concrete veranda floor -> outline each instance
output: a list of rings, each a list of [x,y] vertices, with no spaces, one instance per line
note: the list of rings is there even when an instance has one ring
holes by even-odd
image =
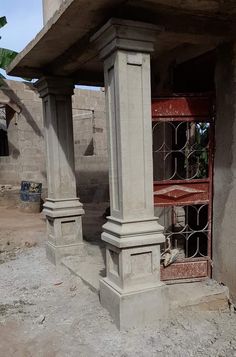
[[[128,332],[119,332],[113,324],[109,315],[100,305],[98,295],[85,285],[81,279],[62,267],[56,268],[46,260],[44,247],[45,233],[45,225],[42,216],[22,213],[14,209],[8,209],[0,207],[0,250],[0,356],[35,357],[65,357],[69,356],[82,357],[98,356],[105,357],[111,356],[132,357],[174,356],[185,357],[195,356],[228,357],[236,356],[236,314],[231,311],[221,312],[200,312],[184,311],[159,326],[155,326],[151,328],[135,329]],[[88,224],[100,220],[92,209],[91,218],[88,218]]]

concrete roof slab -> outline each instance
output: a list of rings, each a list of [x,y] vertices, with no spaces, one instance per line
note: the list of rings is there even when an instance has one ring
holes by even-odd
[[[158,35],[155,56],[164,51],[170,50],[183,43],[215,45],[226,38],[233,38],[236,28],[236,2],[231,0],[226,1],[216,0],[204,0],[200,2],[193,0],[111,0],[68,0],[63,2],[60,8],[36,37],[15,59],[9,67],[7,73],[11,75],[32,78],[38,78],[45,75],[51,75],[73,77],[76,83],[95,84],[103,84],[103,73],[102,64],[98,57],[97,51],[90,42],[91,36],[99,30],[110,18],[115,17],[131,20],[144,22],[164,27],[165,31]]]

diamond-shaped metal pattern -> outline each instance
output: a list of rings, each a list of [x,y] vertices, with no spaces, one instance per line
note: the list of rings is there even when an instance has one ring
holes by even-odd
[[[205,191],[201,190],[198,190],[193,188],[181,186],[181,189],[179,186],[175,185],[173,185],[155,192],[154,193],[155,195],[164,197],[168,198],[177,199],[190,196],[194,194],[202,193]]]

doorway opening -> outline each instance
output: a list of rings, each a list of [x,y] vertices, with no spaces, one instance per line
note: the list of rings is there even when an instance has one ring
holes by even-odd
[[[213,167],[214,141],[214,122],[215,118],[214,103],[214,68],[215,54],[212,52],[174,68],[173,75],[173,96],[154,98],[152,102],[153,146],[154,180],[154,201],[156,214],[164,228],[166,241],[162,248],[163,263],[161,267],[161,279],[165,281],[198,280],[211,276],[212,203]]]

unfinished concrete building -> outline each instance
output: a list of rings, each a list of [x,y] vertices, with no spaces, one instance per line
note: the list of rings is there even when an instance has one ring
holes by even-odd
[[[25,180],[37,182],[41,182],[43,186],[43,199],[47,194],[46,165],[42,106],[41,101],[33,84],[6,80],[2,80],[0,91],[0,186],[2,187],[0,197],[0,203],[16,204],[19,200],[19,189],[21,181]],[[105,96],[103,91],[95,91],[76,89],[72,99],[72,107],[74,134],[75,172],[77,181],[79,177],[80,198],[84,202],[103,202],[108,201],[109,197],[108,178],[108,169],[105,108]]]
[[[95,1],[74,0],[62,1],[44,1],[44,28],[13,62],[8,71],[9,75],[22,76],[39,79],[35,85],[43,102],[44,123],[46,144],[48,196],[44,206],[48,229],[47,255],[56,264],[64,255],[79,254],[83,248],[83,235],[81,227],[84,211],[76,192],[75,164],[73,148],[72,111],[71,98],[75,84],[81,84],[105,86],[108,140],[110,199],[111,211],[103,230],[102,239],[106,245],[106,277],[100,281],[100,296],[102,305],[107,308],[120,328],[145,324],[165,317],[170,305],[167,286],[168,282],[191,281],[212,277],[228,286],[232,299],[236,300],[236,287],[235,272],[236,267],[235,212],[235,97],[235,30],[236,6],[234,1],[207,0],[199,1],[161,0],[139,1],[135,0]]]

